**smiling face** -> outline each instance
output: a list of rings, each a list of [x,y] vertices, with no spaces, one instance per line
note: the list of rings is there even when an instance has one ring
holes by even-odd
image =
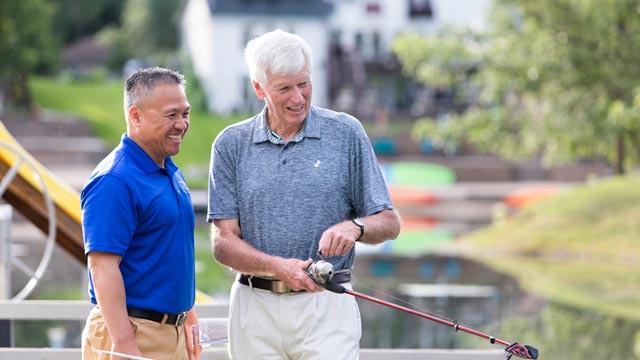
[[[158,166],[163,167],[165,158],[176,155],[180,150],[180,146],[190,124],[189,118],[190,106],[183,89],[179,84],[169,83],[159,83],[128,110],[129,123],[128,130],[129,137],[145,150]]]
[[[265,100],[268,110],[268,116],[267,120],[272,131],[276,132],[285,139],[289,139],[297,134],[301,128],[304,121],[310,109],[312,92],[312,84],[309,70],[305,68],[297,74],[293,76],[275,75],[269,74],[267,83],[263,85],[253,81],[254,89],[259,99]]]

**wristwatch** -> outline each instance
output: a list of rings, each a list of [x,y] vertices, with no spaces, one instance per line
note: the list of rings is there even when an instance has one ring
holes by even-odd
[[[354,241],[358,242],[361,241],[364,234],[364,224],[358,219],[352,219],[351,221],[357,226],[358,226],[360,230],[360,234],[358,238]]]

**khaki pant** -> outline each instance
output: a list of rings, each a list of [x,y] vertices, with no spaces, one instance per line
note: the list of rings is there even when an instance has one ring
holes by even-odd
[[[229,354],[232,360],[280,360],[284,359],[297,360],[357,360],[359,356],[359,343],[361,335],[361,321],[358,306],[353,296],[345,294],[338,294],[327,291],[315,293],[277,294],[240,284],[236,280],[231,289],[229,326]],[[342,286],[351,288],[350,284],[346,283]]]
[[[129,317],[132,326],[134,330],[135,339],[143,357],[156,360],[187,360],[188,358],[185,339],[184,326],[178,326],[162,324],[149,320],[139,318]],[[97,353],[92,349],[110,351],[112,343],[108,330],[102,316],[100,309],[96,307],[92,310],[87,319],[82,336],[82,360],[110,360],[110,355]]]

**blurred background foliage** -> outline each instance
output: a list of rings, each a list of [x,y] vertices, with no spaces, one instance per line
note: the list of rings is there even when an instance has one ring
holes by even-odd
[[[586,159],[607,159],[620,174],[635,169],[640,161],[640,67],[635,65],[640,53],[640,6],[636,0],[495,0],[488,29],[483,34],[449,29],[434,37],[425,37],[413,34],[401,35],[392,46],[407,74],[422,82],[446,89],[454,89],[458,100],[473,104],[461,113],[451,113],[419,121],[414,129],[415,137],[427,137],[438,144],[469,142],[478,150],[520,160],[540,154],[548,165],[559,165]]]
[[[458,102],[471,105],[456,113],[444,113],[416,122],[413,133],[416,138],[428,138],[437,146],[444,148],[470,144],[476,151],[500,155],[516,161],[540,155],[548,165],[560,165],[583,160],[607,160],[619,174],[634,170],[640,160],[640,68],[635,63],[640,54],[640,16],[640,4],[634,0],[542,0],[533,2],[524,0],[494,0],[488,28],[476,33],[449,28],[431,38],[409,33],[398,37],[392,47],[406,75],[437,89],[454,93]],[[98,70],[82,79],[98,79],[121,73],[128,60],[137,60],[180,69],[190,80],[189,97],[196,109],[206,109],[205,99],[184,55],[179,52],[178,20],[184,1],[174,0],[3,0],[0,6],[0,83],[0,101],[3,107],[16,107],[29,109],[33,108],[28,79],[30,75],[59,74],[61,53],[65,46],[90,36],[110,51],[103,71]]]
[[[0,4],[0,51],[3,55],[0,61],[0,101],[4,107],[14,107],[30,109],[33,105],[28,84],[29,75],[56,75],[61,69],[60,59],[64,47],[86,38],[94,37],[108,50],[109,56],[103,76],[113,73],[121,74],[123,67],[128,59],[154,59],[154,64],[177,67],[182,63],[178,49],[178,22],[183,0],[96,0],[87,2],[83,0],[3,0]]]

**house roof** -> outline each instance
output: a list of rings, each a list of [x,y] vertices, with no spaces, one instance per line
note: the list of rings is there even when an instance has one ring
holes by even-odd
[[[207,0],[212,15],[290,15],[316,17],[323,17],[329,14],[333,10],[333,5],[322,0]]]
[[[70,67],[74,66],[79,67],[86,66],[84,67],[100,66],[104,65],[108,59],[110,51],[109,47],[102,43],[94,36],[92,37],[85,37],[65,46],[62,53],[62,62],[65,67]]]

